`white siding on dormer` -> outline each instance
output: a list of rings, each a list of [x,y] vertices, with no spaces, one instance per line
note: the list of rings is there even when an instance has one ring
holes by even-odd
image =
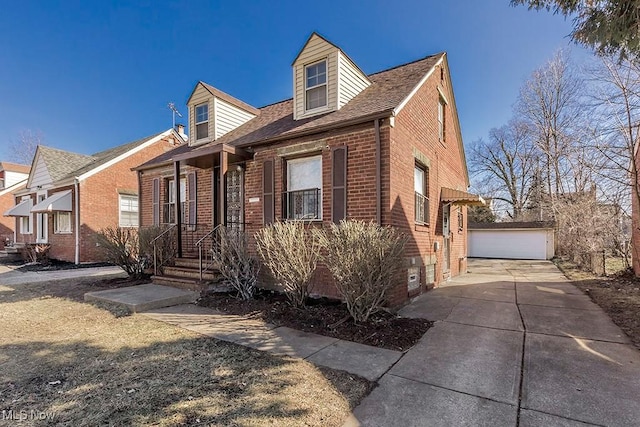
[[[189,106],[189,145],[193,145],[197,143],[207,142],[211,140],[214,134],[214,125],[213,121],[214,113],[213,96],[208,90],[201,85],[198,86],[190,99]],[[209,138],[200,141],[196,141],[195,107],[208,102],[209,106]]]
[[[299,119],[336,110],[338,107],[338,97],[337,93],[338,85],[338,54],[339,50],[335,47],[316,35],[314,35],[309,41],[298,57],[294,65],[294,119]],[[305,109],[305,66],[323,59],[327,59],[328,104],[326,109],[318,109],[306,114]]]
[[[214,116],[215,130],[214,134],[216,139],[245,123],[256,116],[243,110],[231,104],[216,97],[214,100]]]
[[[44,161],[39,157],[34,167],[30,182],[30,188],[45,187],[51,184],[52,180],[46,165]]]
[[[360,70],[352,62],[346,55],[339,51],[338,54],[338,64],[339,78],[338,82],[339,86],[338,93],[338,109],[346,104],[363,90],[370,85],[368,78],[362,74]]]

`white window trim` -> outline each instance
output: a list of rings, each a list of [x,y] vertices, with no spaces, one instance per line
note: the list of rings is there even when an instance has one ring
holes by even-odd
[[[303,69],[304,89],[304,113],[314,113],[330,109],[329,108],[329,95],[328,91],[329,87],[329,64],[328,57],[324,58],[308,64],[304,65]],[[323,84],[325,87],[326,104],[312,109],[307,109],[307,91],[323,85],[318,85],[310,87],[307,86],[307,75],[306,70],[310,67],[318,64],[325,61],[325,83]]]
[[[58,211],[54,213],[54,234],[71,234],[73,231],[73,223],[72,219],[71,212]],[[68,216],[69,220],[68,221],[69,228],[64,230],[60,230],[59,220],[62,215],[67,216]]]
[[[320,178],[319,193],[319,197],[318,204],[319,202],[318,213],[319,213],[318,218],[310,219],[293,219],[289,221],[304,221],[308,222],[321,221],[323,220],[323,200],[324,196],[323,187],[323,178],[322,169],[323,165],[322,154],[313,155],[291,159],[286,160],[287,176],[287,192],[291,191],[288,180],[290,175],[290,164],[301,163],[310,159],[314,158],[318,158],[320,162]],[[298,191],[297,189],[292,191]]]
[[[209,102],[200,103],[194,106],[194,121],[196,129],[194,129],[195,139],[197,141],[205,141],[210,139],[209,131],[210,131],[209,127],[210,115],[211,112]],[[198,122],[197,111],[198,107],[201,107],[206,105],[207,109],[207,120]],[[197,127],[200,124],[204,124],[205,122],[207,125],[207,136],[202,138],[198,138]]]
[[[118,206],[119,226],[125,228],[139,228],[139,196],[131,194],[126,194],[118,193]],[[122,212],[123,212],[121,205],[123,196],[125,198],[130,198],[133,199],[134,197],[138,204],[138,210],[134,211],[126,211],[129,212],[135,212],[136,216],[136,225],[127,224],[123,224]]]
[[[20,217],[20,234],[27,235],[33,234],[33,216],[31,213],[29,216],[25,217]],[[30,200],[32,198],[29,196],[24,196],[21,198],[21,202],[26,200]],[[28,219],[27,223],[28,227],[28,228],[25,232],[24,225],[24,218]]]

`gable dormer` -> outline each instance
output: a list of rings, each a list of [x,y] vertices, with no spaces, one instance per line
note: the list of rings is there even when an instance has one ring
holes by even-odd
[[[293,63],[293,73],[294,119],[298,120],[316,115],[338,110],[363,90],[371,84],[367,77],[341,49],[314,32],[309,38]]]
[[[189,145],[197,145],[214,141],[229,132],[255,117],[259,114],[259,110],[203,82],[198,82],[187,102],[189,113]]]

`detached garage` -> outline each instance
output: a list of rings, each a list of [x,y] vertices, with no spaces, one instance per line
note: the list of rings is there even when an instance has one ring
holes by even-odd
[[[510,223],[468,223],[468,256],[475,258],[529,259],[534,260],[540,260],[551,259],[555,253],[555,228],[553,222],[514,222]]]

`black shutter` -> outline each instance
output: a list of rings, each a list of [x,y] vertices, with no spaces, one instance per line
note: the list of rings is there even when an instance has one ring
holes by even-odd
[[[197,222],[197,205],[196,201],[197,197],[196,178],[196,172],[192,172],[187,175],[188,209],[188,222],[189,228],[195,230]]]
[[[347,210],[347,191],[346,187],[347,179],[347,147],[343,146],[334,149],[332,153],[332,220],[335,224],[346,218]]]
[[[274,160],[267,160],[263,162],[263,222],[265,226],[274,222],[275,215],[274,190],[275,186],[274,179]]]
[[[152,211],[153,217],[153,225],[160,225],[160,204],[159,200],[160,186],[160,182],[159,178],[154,178],[152,186],[152,199],[153,207]]]

